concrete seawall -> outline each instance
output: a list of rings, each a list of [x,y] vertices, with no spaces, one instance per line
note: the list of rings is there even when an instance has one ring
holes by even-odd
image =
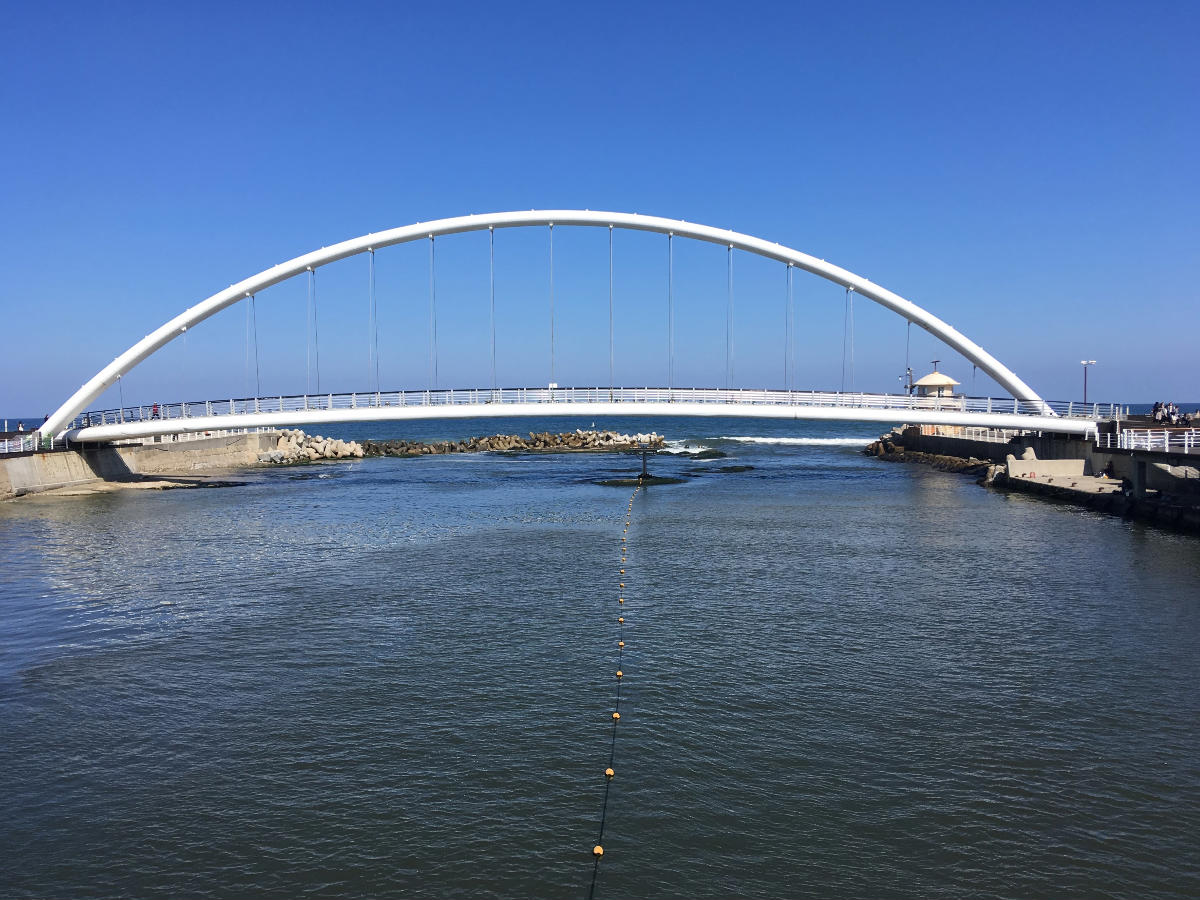
[[[1026,434],[1009,441],[986,441],[951,435],[923,433],[922,427],[909,426],[884,436],[865,451],[888,461],[922,462],[946,470],[978,475],[980,483],[993,488],[1029,493],[1185,531],[1200,533],[1200,460],[1149,451],[1099,449],[1089,440],[1067,435]]]
[[[195,475],[256,466],[260,453],[276,448],[277,433],[251,433],[201,439],[186,442],[123,446],[103,446],[86,449],[39,453],[0,459],[0,500],[69,487],[78,487],[106,482],[138,481],[157,476]]]

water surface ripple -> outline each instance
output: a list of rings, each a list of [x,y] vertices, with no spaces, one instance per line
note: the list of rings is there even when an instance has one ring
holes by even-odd
[[[587,887],[610,724],[614,575],[627,492],[592,483],[636,464],[607,456],[485,456],[368,461],[268,471],[235,488],[24,501],[0,509],[0,895],[7,897],[582,897]],[[852,445],[873,431],[849,426],[676,422],[634,424],[731,454],[724,460],[656,459],[654,467],[687,483],[640,492],[629,559],[620,770],[613,784],[597,897],[1200,897],[1200,541],[1048,503],[988,492],[959,476],[864,459]]]

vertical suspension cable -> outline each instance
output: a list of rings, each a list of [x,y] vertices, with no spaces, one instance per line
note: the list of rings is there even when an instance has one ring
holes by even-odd
[[[726,390],[731,389],[733,384],[733,327],[734,321],[733,304],[734,300],[733,287],[733,246],[728,244],[727,253],[727,310],[726,333]]]
[[[370,390],[374,391],[373,377],[374,361],[374,346],[372,337],[374,322],[374,250],[368,247],[368,306],[367,329],[367,360],[368,378],[367,385]]]
[[[610,402],[614,388],[614,317],[613,294],[613,230],[614,226],[609,224],[608,245],[609,317],[609,326]]]
[[[250,376],[249,378],[251,347],[250,339],[251,327],[251,314],[250,297],[248,294],[245,299],[244,334],[244,388],[245,396],[250,396]]]
[[[378,321],[375,264],[375,249],[369,248],[369,289],[368,332],[368,384],[375,392],[379,391]]]
[[[792,292],[793,266],[790,262],[786,264],[786,289],[784,343],[784,391],[790,391],[792,375],[790,368],[790,363],[792,336]]]
[[[495,313],[495,285],[494,262],[494,226],[489,226],[489,274],[490,296],[490,324],[491,346],[491,386],[494,392],[497,386],[496,365],[496,336]]]
[[[321,393],[319,353],[319,322],[317,294],[315,284],[315,268],[311,272],[311,280],[313,304],[313,320],[314,354],[315,385],[317,394]]]
[[[310,275],[309,282],[307,286],[306,325],[306,370],[305,393],[312,394],[312,364],[311,360],[312,354],[312,315],[313,295],[311,279],[312,270],[309,266],[308,271]]]
[[[429,235],[430,257],[429,278],[430,290],[429,343],[429,364],[427,382],[429,390],[436,390],[438,377],[437,358],[436,300],[435,261],[435,236]]]
[[[794,288],[789,296],[789,301],[791,308],[792,329],[791,352],[790,360],[791,364],[792,380],[793,388],[795,388],[798,380],[797,375],[797,345],[795,319]],[[792,288],[791,283],[788,287]],[[793,266],[793,274],[795,270]]]
[[[673,303],[674,294],[673,281],[673,233],[668,233],[668,390],[673,389],[674,357],[674,326]]]
[[[911,332],[912,320],[906,320],[907,324],[906,331],[905,371],[906,386],[905,387],[906,393],[911,393],[911,385],[912,381],[911,372],[910,354]]]
[[[847,286],[845,290],[845,294],[843,318],[843,349],[840,388],[839,392],[844,394],[846,386],[846,373],[847,345],[849,322],[849,312],[850,290]]]
[[[257,337],[256,296],[252,293],[249,299],[249,309],[253,339],[254,355],[255,381],[255,398],[261,397],[261,385],[259,355]]]
[[[308,357],[309,369],[307,383],[308,391],[312,394],[315,373],[315,393],[320,394],[319,343],[318,314],[315,281],[315,269],[309,266],[309,305],[311,340],[310,353]]]
[[[554,309],[554,258],[553,223],[549,223],[549,303],[550,325],[550,374],[549,385],[555,384],[555,332]]]
[[[849,386],[852,393],[855,389],[855,344],[854,321],[854,305],[853,303],[854,291],[852,288],[848,290],[849,310]]]
[[[372,282],[373,304],[375,310],[373,336],[375,363],[375,384],[376,392],[379,392],[381,385],[380,372],[381,364],[381,360],[379,348],[379,323],[377,293],[374,290],[374,251],[372,251]]]

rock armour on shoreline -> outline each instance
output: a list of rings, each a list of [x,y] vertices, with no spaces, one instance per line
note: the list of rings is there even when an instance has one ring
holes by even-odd
[[[990,468],[996,468],[987,461],[971,457],[957,457],[927,453],[920,451],[909,450],[891,440],[894,435],[885,435],[865,448],[862,452],[866,455],[889,461],[924,463],[942,471],[976,475],[986,475]]]
[[[530,433],[528,439],[515,435],[499,435],[476,437],[464,440],[427,443],[403,440],[378,441],[366,440],[363,445],[364,456],[385,456],[412,457],[424,455],[483,452],[553,452],[622,450],[635,449],[640,445],[655,449],[663,447],[664,438],[656,433],[628,435],[610,431],[586,431],[581,429],[570,433]]]
[[[306,435],[301,429],[290,429],[280,432],[276,450],[261,453],[258,458],[260,463],[277,464],[289,464],[329,459],[361,458],[365,455],[363,446],[356,442],[324,437],[320,435],[312,436]]]

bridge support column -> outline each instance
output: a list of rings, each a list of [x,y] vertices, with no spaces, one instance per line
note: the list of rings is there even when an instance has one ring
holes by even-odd
[[[1145,497],[1147,477],[1147,464],[1145,460],[1139,459],[1135,459],[1133,469],[1133,484],[1134,496],[1138,499],[1142,499]]]

